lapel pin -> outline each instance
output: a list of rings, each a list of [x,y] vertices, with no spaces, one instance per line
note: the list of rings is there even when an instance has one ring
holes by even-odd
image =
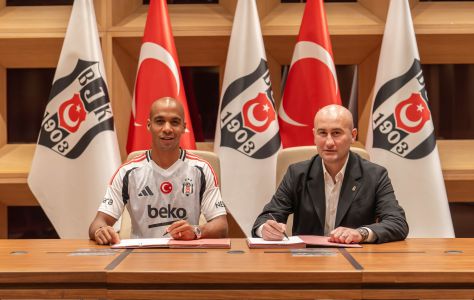
[[[352,191],[355,191],[356,190],[356,186],[353,186]]]

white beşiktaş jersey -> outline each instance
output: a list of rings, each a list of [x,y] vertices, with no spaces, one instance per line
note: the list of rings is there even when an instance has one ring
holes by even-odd
[[[122,165],[113,176],[109,185],[104,198],[98,210],[119,220],[125,206],[128,210],[131,218],[132,231],[131,238],[141,238],[162,237],[167,226],[181,219],[186,219],[189,224],[198,225],[201,212],[207,221],[211,220],[218,216],[226,214],[225,206],[222,200],[217,180],[214,171],[208,162],[181,149],[179,159],[167,169],[161,169],[151,158],[151,150]]]

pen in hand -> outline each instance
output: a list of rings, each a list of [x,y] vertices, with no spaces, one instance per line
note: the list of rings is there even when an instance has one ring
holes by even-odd
[[[269,213],[270,216],[277,224],[278,222],[275,218],[271,213]],[[284,236],[288,241],[289,239],[289,238],[285,231],[283,231]]]
[[[185,218],[182,218],[176,221],[187,220],[187,217],[183,217]],[[165,236],[169,234],[169,232],[165,230],[165,233],[162,235]]]

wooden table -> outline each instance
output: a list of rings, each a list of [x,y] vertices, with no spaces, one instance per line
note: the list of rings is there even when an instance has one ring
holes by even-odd
[[[474,239],[416,239],[380,245],[366,245],[358,249],[327,249],[307,250],[307,255],[299,256],[286,249],[248,249],[243,239],[232,239],[232,249],[143,249],[104,254],[99,251],[110,251],[108,247],[98,246],[88,241],[68,240],[0,240],[0,298],[52,298],[179,299],[309,299],[320,298],[343,299],[412,299],[419,298],[442,299],[474,299]]]
[[[286,299],[303,298],[360,298],[361,272],[355,269],[338,249],[325,249],[326,255],[312,256],[292,256],[289,249],[248,249],[244,239],[233,239],[231,250],[212,250],[208,249],[189,251],[175,249],[166,251],[146,250],[134,251],[125,258],[120,265],[108,273],[108,298],[150,299],[163,298],[200,299],[214,299],[222,297],[230,297],[243,299],[256,298]]]
[[[106,274],[105,269],[120,253],[106,256],[92,255],[86,255],[89,251],[80,249],[101,249],[89,240],[0,240],[0,299],[9,298],[104,298],[106,294]]]
[[[441,299],[474,299],[474,239],[409,239],[405,241],[376,245],[366,245],[361,249],[348,249],[349,253],[363,266],[362,275],[363,299],[413,299],[418,298]]]

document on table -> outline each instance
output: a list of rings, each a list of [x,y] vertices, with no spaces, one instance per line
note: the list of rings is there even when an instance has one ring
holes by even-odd
[[[359,244],[346,244],[329,242],[329,237],[325,236],[307,235],[302,235],[298,236],[290,236],[288,240],[284,239],[280,241],[267,241],[260,238],[247,238],[247,243],[249,248],[291,248],[295,249],[309,247],[313,246],[324,247],[354,248],[358,248],[363,247]]]
[[[115,249],[126,248],[165,248],[169,247],[169,242],[172,238],[143,238],[141,239],[123,239],[118,243],[111,246],[111,248]]]
[[[227,249],[231,248],[231,240],[228,238],[216,238],[212,239],[208,239],[186,240],[174,240],[174,239],[169,242],[169,248],[190,248],[213,249]]]
[[[340,243],[329,242],[329,237],[325,236],[309,235],[301,235],[299,236],[306,245],[310,247],[311,246],[331,247],[346,248],[358,248],[363,247],[359,244],[354,243],[350,244]]]
[[[286,238],[280,241],[268,241],[261,238],[247,238],[247,243],[249,248],[305,248],[305,244],[303,240],[297,236],[290,236],[288,240]]]
[[[201,248],[205,249],[216,248],[223,248],[227,249],[231,247],[231,242],[229,238],[213,239],[182,240],[175,240],[171,238],[144,238],[142,239],[123,239],[118,243],[111,246],[111,248],[115,249],[128,248]]]

